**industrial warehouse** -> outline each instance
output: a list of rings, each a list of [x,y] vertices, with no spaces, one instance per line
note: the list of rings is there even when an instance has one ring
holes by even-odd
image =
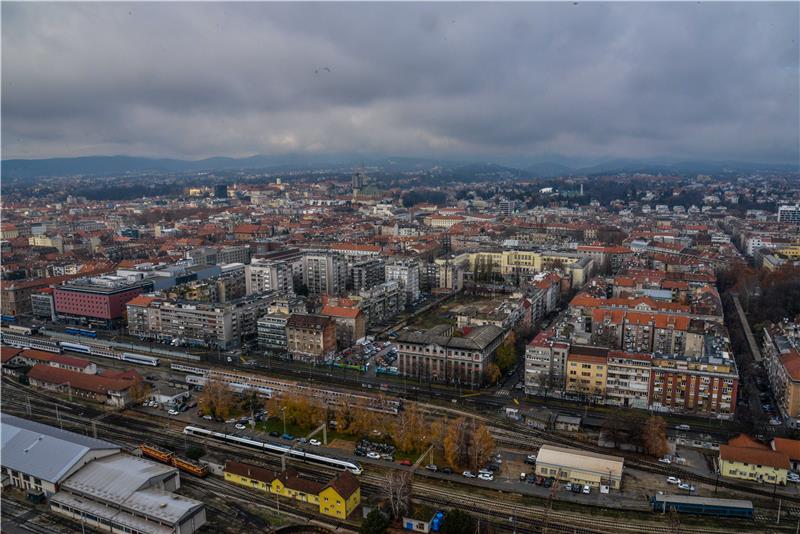
[[[624,459],[619,457],[547,445],[543,445],[539,451],[536,463],[536,474],[541,476],[552,477],[562,481],[597,487],[604,486],[619,490],[622,478]]]
[[[2,418],[2,465],[4,474],[10,478],[10,483],[27,491],[30,496],[40,495],[48,498],[50,510],[100,531],[134,534],[192,534],[206,523],[205,505],[201,502],[172,493],[181,486],[177,469],[123,453],[119,446],[31,421],[4,414]]]

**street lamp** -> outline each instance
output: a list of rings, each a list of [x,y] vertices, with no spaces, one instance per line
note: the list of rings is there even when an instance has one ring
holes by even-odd
[[[286,432],[286,422],[285,411],[285,407],[281,407],[280,410],[282,414],[283,424],[283,433],[285,436]]]

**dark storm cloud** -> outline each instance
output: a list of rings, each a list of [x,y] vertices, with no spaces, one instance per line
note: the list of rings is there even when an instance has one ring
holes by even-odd
[[[602,4],[598,3],[484,4],[265,4],[115,3],[63,4],[2,2],[2,146],[4,158],[120,153],[143,155],[192,157],[292,152],[370,152],[429,155],[564,153],[578,155],[703,157],[781,161],[798,160],[798,5],[753,3]]]

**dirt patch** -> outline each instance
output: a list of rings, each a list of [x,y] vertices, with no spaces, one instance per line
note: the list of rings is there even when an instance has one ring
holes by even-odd
[[[329,442],[327,446],[333,448],[345,451],[352,453],[355,444],[351,441],[345,440],[340,438],[336,438]]]

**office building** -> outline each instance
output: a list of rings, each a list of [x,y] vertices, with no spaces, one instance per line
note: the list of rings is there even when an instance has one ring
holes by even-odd
[[[126,303],[141,294],[152,290],[152,282],[146,280],[129,282],[127,278],[109,275],[100,277],[79,279],[56,287],[54,291],[55,312],[61,320],[71,323],[88,324],[109,328],[117,326],[123,323]]]
[[[788,223],[800,225],[800,204],[796,204],[794,205],[786,205],[778,207],[778,221]]]
[[[403,290],[406,294],[405,300],[407,304],[413,303],[418,301],[420,297],[420,263],[414,260],[397,260],[386,263],[385,267],[385,281],[397,280]]]

